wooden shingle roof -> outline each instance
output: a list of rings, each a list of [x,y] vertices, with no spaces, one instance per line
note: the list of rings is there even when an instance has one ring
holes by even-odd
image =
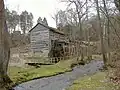
[[[39,24],[43,26],[56,33],[64,35],[64,32],[57,30],[56,28],[50,27],[41,23],[37,23],[29,32],[31,32],[34,28],[38,26]]]

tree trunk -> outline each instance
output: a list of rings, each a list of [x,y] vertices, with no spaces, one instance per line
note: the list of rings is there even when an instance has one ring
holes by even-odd
[[[82,41],[83,37],[82,27],[82,23],[80,14],[79,9],[77,4],[75,3],[77,15],[78,15],[79,24],[80,32],[80,41]],[[81,57],[81,61],[83,61],[84,57],[83,52],[83,48],[82,46],[80,51]]]
[[[105,50],[104,46],[103,37],[103,30],[101,24],[101,20],[100,16],[99,5],[98,0],[94,0],[96,1],[96,6],[98,7],[96,7],[98,18],[99,26],[100,32],[100,36],[101,46],[101,50],[103,58],[104,63],[104,67],[107,68],[106,63],[107,65],[107,59],[105,53],[104,49]]]
[[[107,19],[107,35],[108,43],[107,41],[108,45],[108,59],[110,62],[110,45],[111,47],[110,42],[110,27],[109,29],[110,24],[110,20],[107,8],[106,3],[106,2],[107,1],[103,0],[104,7]]]
[[[1,90],[2,87],[4,89],[2,90],[6,90],[5,89],[9,82],[10,84],[11,81],[7,74],[7,69],[10,55],[10,51],[8,37],[9,35],[8,34],[7,27],[5,21],[4,8],[4,4],[3,0],[0,0],[0,89]]]
[[[87,54],[88,60],[92,60],[92,55],[90,45],[90,31],[89,28],[87,34],[88,38],[87,39],[88,43]],[[87,21],[89,21],[88,14],[88,0],[86,0],[86,13],[87,11],[86,15]]]

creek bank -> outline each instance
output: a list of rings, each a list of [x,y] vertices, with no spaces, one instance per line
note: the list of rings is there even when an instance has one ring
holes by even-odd
[[[64,90],[69,87],[69,86],[73,84],[74,80],[75,80],[80,77],[87,76],[85,75],[90,75],[94,74],[99,71],[99,68],[100,70],[103,66],[103,61],[99,60],[95,60],[91,61],[89,64],[85,64],[84,66],[78,66],[74,67],[72,71],[70,72],[66,72],[66,73],[55,76],[44,78],[34,80],[17,85],[19,86],[14,87],[15,90]]]

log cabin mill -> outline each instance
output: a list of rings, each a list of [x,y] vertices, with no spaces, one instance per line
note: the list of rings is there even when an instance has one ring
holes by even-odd
[[[65,55],[63,48],[64,46],[68,44],[68,39],[66,38],[64,33],[63,32],[51,27],[49,27],[47,23],[43,21],[40,20],[29,32],[30,33],[30,37],[31,51],[34,53],[40,53],[46,57],[64,57]]]

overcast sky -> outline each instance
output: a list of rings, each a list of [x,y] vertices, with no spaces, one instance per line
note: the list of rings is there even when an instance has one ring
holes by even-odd
[[[60,0],[5,0],[5,3],[7,7],[11,10],[16,10],[20,13],[22,11],[27,10],[28,12],[32,12],[34,17],[34,25],[35,25],[37,20],[39,16],[43,18],[44,17],[46,17],[48,21],[49,26],[55,27],[56,25],[55,26],[55,22],[52,18],[51,15],[54,15],[55,11],[60,9],[65,10],[66,6],[66,5],[60,2]]]

